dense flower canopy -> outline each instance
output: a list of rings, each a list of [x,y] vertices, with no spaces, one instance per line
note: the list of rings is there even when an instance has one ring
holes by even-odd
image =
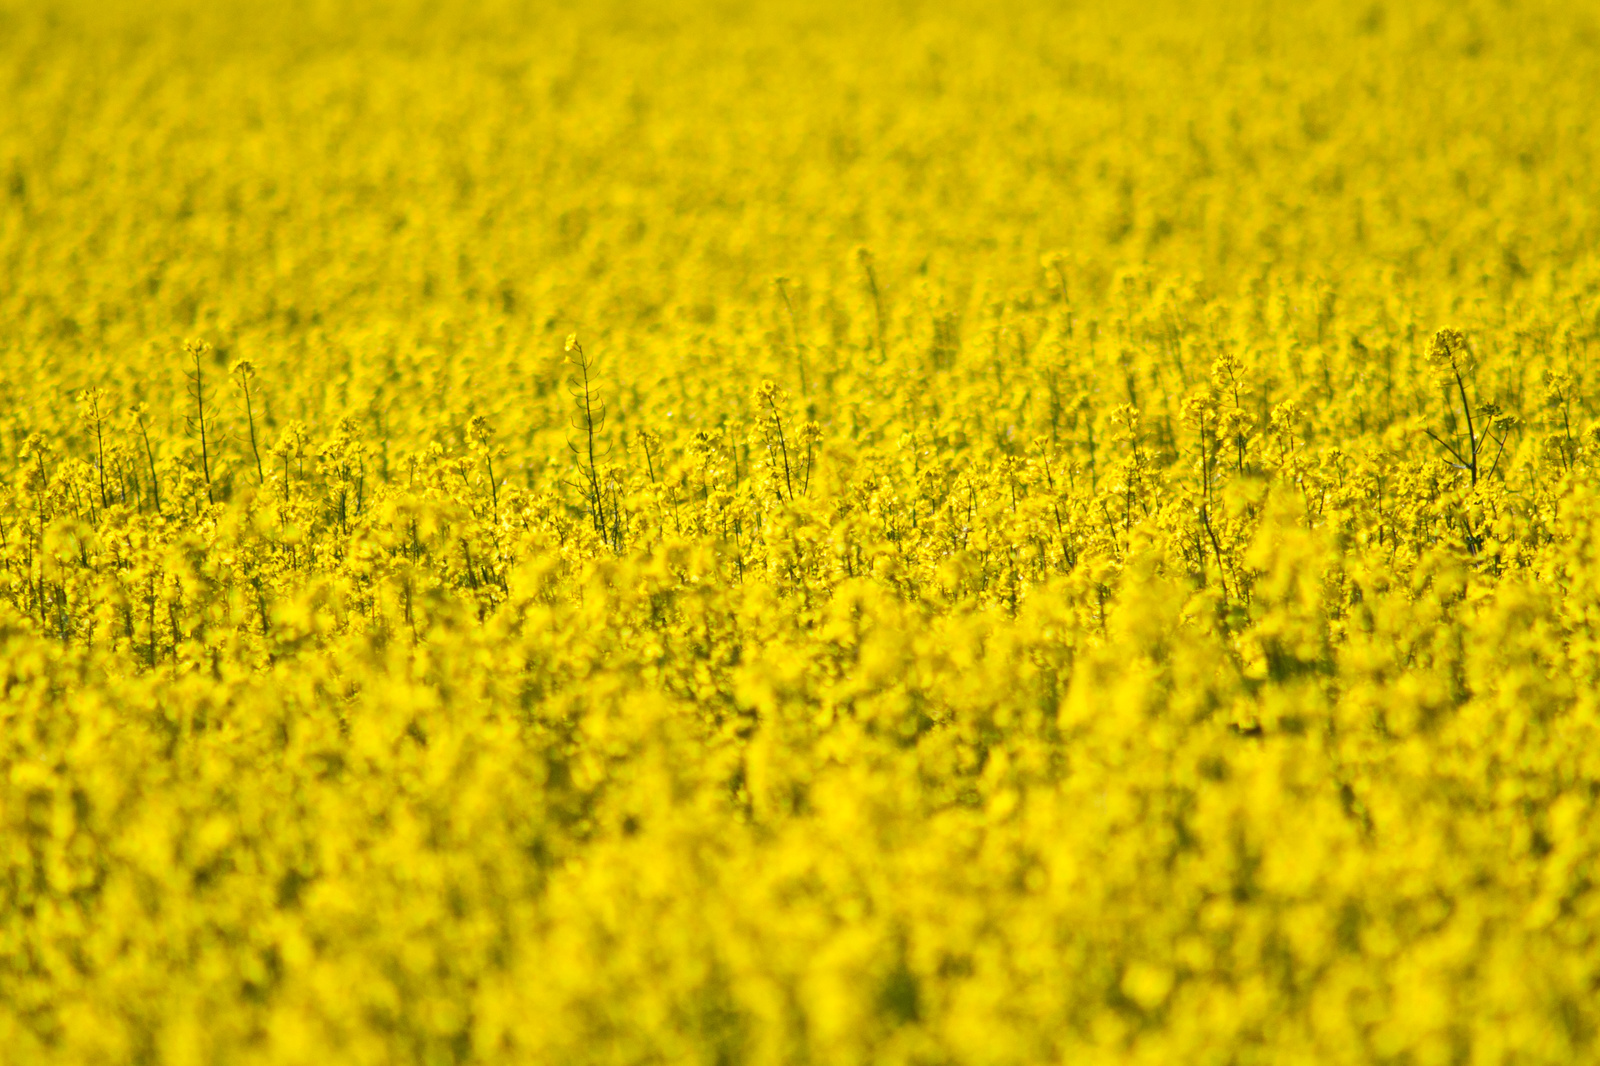
[[[1570,2],[975,2],[485,3],[0,0],[0,870],[0,1055],[8,1064],[635,1063],[1566,1063],[1595,1057],[1600,1023],[1600,337],[1600,13]]]

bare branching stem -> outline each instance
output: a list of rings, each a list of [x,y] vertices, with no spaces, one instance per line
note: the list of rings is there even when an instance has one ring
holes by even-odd
[[[186,342],[185,349],[190,361],[188,374],[191,396],[195,412],[190,421],[191,430],[199,441],[202,472],[205,483],[208,504],[215,504],[210,465],[210,416],[206,408],[204,384],[204,357],[212,350],[210,345],[200,341]]]
[[[258,473],[258,484],[264,484],[264,468],[259,451],[258,440],[253,411],[254,394],[252,389],[255,372],[250,363],[242,361],[234,365],[233,372],[235,383],[242,393],[247,419],[249,442]]]
[[[153,503],[157,516],[162,513],[159,489],[159,477],[157,470],[149,435],[148,426],[142,408],[135,416],[136,425],[139,429],[147,460],[151,481],[151,491]]]
[[[593,382],[594,360],[587,356],[574,334],[568,338],[566,346],[567,361],[575,370],[568,380],[568,387],[577,408],[572,427],[581,437],[577,440],[569,440],[569,447],[575,455],[592,524],[602,538],[609,540],[604,488],[598,464],[604,450],[597,437],[607,413]]]

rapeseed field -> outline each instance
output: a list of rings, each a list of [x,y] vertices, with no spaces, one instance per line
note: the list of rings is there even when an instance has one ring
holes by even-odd
[[[747,1],[293,0],[0,0],[0,1060],[3,1064],[920,1064],[1581,1063],[1600,1055],[1600,8],[1572,0]]]

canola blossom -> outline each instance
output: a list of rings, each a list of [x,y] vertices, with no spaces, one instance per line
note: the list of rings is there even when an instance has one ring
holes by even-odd
[[[1570,0],[1251,0],[650,3],[0,0],[0,1063],[11,1064],[920,1064],[1579,1063],[1600,1055],[1600,9]]]

